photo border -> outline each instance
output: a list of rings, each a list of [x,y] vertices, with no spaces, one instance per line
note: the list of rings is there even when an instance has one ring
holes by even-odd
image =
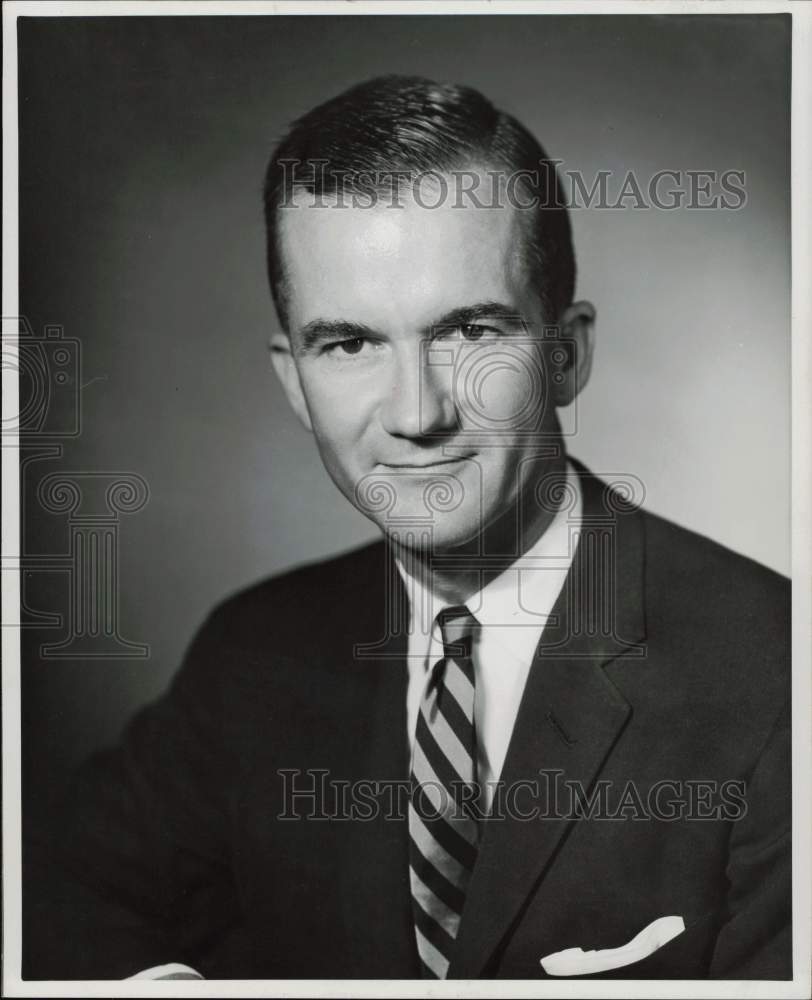
[[[2,573],[3,873],[3,996],[18,997],[241,997],[245,996],[330,997],[669,997],[808,997],[810,993],[810,950],[812,939],[810,876],[810,830],[812,826],[812,744],[810,663],[812,659],[812,535],[810,531],[812,432],[812,374],[810,282],[812,271],[812,205],[810,201],[812,92],[812,9],[801,1],[728,2],[724,0],[549,0],[448,2],[344,0],[293,3],[237,2],[16,2],[10,0],[3,7],[3,317],[18,317],[18,246],[17,21],[18,17],[161,16],[375,15],[452,14],[503,15],[744,14],[792,14],[792,445],[793,899],[794,980],[790,981],[535,980],[423,982],[410,980],[286,980],[118,981],[25,981],[21,979],[21,721],[19,628],[4,623],[20,621],[19,570]],[[2,447],[2,557],[13,562],[20,554],[19,444],[12,439]],[[13,419],[19,406],[16,372],[3,365],[3,420]]]

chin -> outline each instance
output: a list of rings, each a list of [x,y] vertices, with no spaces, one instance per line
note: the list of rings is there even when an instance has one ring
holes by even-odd
[[[469,519],[455,518],[452,523],[451,518],[438,518],[432,523],[412,523],[394,524],[390,522],[379,526],[389,540],[401,546],[423,554],[442,554],[468,547],[480,537],[481,529],[478,517],[474,516]]]

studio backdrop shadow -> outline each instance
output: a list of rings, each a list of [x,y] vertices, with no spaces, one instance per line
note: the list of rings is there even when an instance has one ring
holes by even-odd
[[[610,170],[614,187],[631,169],[644,183],[658,171],[743,171],[747,202],[737,210],[632,208],[573,211],[579,294],[598,306],[597,345],[592,380],[577,405],[570,450],[598,474],[632,472],[644,482],[648,507],[785,573],[789,568],[790,382],[789,227],[789,16],[156,17],[22,18],[19,23],[21,306],[50,379],[57,378],[56,339],[62,338],[80,403],[73,434],[54,415],[24,441],[25,623],[23,638],[24,796],[30,816],[81,755],[114,738],[132,710],[164,689],[194,629],[215,601],[255,579],[374,538],[377,531],[340,496],[323,470],[312,439],[296,424],[271,373],[266,343],[275,325],[265,272],[261,195],[263,173],[272,148],[290,120],[355,82],[386,72],[416,74],[473,85],[532,129],[552,157],[590,182]],[[115,648],[72,646],[70,588],[79,546],[88,567],[115,564]],[[73,406],[54,381],[52,405]]]

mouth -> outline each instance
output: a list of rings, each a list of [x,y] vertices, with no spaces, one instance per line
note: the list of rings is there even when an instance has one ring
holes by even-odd
[[[456,466],[464,462],[472,456],[458,456],[456,457],[439,459],[429,462],[394,463],[396,462],[379,463],[379,467],[385,470],[396,470],[400,472],[417,472],[430,473],[434,471],[446,470],[451,466]]]

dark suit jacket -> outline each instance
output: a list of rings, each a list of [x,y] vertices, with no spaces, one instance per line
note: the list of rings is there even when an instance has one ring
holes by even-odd
[[[210,978],[406,978],[419,976],[410,912],[407,811],[382,805],[365,819],[279,818],[285,814],[330,813],[331,805],[290,795],[323,780],[393,782],[407,778],[405,596],[385,545],[380,543],[261,583],[220,605],[203,625],[167,695],[134,718],[120,747],[95,755],[79,774],[57,824],[27,846],[24,861],[24,976],[32,978],[118,978],[169,960],[189,963]],[[449,973],[450,977],[543,978],[540,957],[566,948],[603,949],[623,945],[658,916],[682,915],[687,930],[647,959],[609,974],[616,978],[791,978],[788,585],[783,578],[691,532],[626,505],[583,468],[584,526],[572,569],[536,652],[502,775],[505,786],[538,779],[539,799],[522,792],[518,806],[547,805],[541,771],[607,796],[608,810],[524,820],[515,817],[487,822]],[[660,815],[680,800],[706,818]],[[657,788],[663,788],[658,815],[650,815]]]

